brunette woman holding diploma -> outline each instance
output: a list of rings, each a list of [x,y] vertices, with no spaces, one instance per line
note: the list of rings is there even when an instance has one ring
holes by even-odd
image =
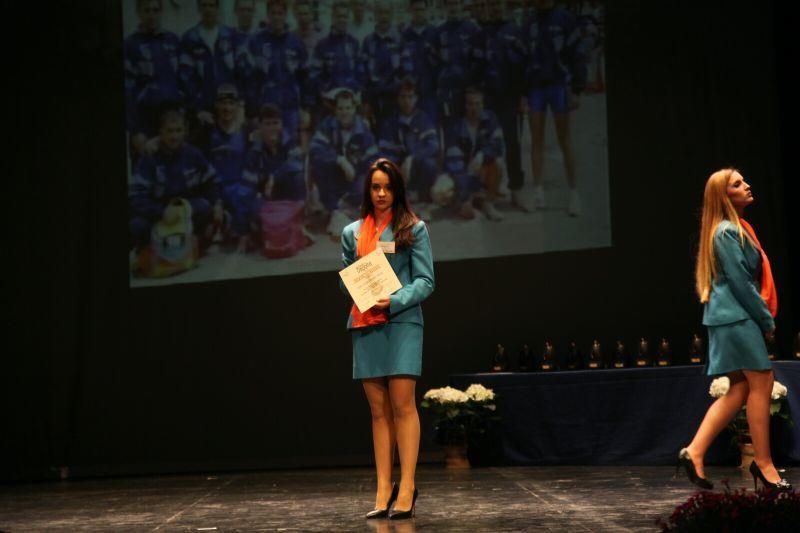
[[[683,466],[690,481],[704,490],[714,486],[704,475],[704,455],[714,439],[744,405],[755,454],[749,470],[756,486],[759,480],[767,489],[792,490],[791,484],[780,476],[772,461],[769,439],[770,402],[774,378],[764,339],[774,333],[778,302],[769,261],[752,227],[743,218],[744,211],[754,200],[750,186],[736,169],[726,168],[711,174],[705,186],[700,234],[700,242],[696,265],[696,289],[701,303],[705,304],[703,322],[708,327],[709,343],[707,375],[728,375],[730,382],[729,391],[710,406],[691,443],[679,452],[678,466]]]
[[[347,324],[352,336],[353,350],[353,378],[361,380],[371,410],[373,442],[377,476],[377,491],[374,509],[365,515],[367,519],[381,518],[400,519],[413,517],[418,492],[414,482],[420,435],[420,427],[415,398],[416,379],[421,373],[423,337],[423,321],[420,303],[430,295],[434,288],[433,260],[427,227],[413,212],[406,198],[405,182],[399,167],[389,160],[381,158],[372,163],[365,181],[361,211],[361,219],[347,226],[342,233],[342,255],[345,268],[380,246],[402,285],[396,292],[379,300],[375,306],[363,313],[353,304]],[[392,484],[393,453],[396,442],[401,466],[399,484]]]

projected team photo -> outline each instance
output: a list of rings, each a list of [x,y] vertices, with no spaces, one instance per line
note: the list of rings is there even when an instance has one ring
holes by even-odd
[[[340,241],[343,228],[358,217],[367,169],[380,157],[388,158],[401,169],[407,194],[417,216],[428,224],[438,261],[603,247],[611,244],[603,41],[604,24],[602,3],[541,0],[366,0],[199,0],[195,1],[127,0],[123,7],[128,158],[130,285],[134,287],[340,269]]]

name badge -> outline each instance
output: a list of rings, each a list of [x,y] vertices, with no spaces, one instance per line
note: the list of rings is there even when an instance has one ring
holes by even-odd
[[[378,241],[377,245],[384,253],[391,254],[395,254],[395,242],[393,241],[388,242]]]

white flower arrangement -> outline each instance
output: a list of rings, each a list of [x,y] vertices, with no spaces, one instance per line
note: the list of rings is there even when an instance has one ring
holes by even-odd
[[[490,421],[498,419],[497,415],[488,411],[496,411],[494,391],[479,384],[471,384],[465,392],[451,387],[446,387],[428,390],[424,395],[420,406],[430,410],[436,418],[437,441],[441,444],[462,444],[476,435],[486,433]]]
[[[730,389],[730,379],[726,376],[714,379],[711,384],[709,390],[709,395],[715,398],[718,398],[725,395]],[[773,384],[771,395],[771,400],[778,400],[787,397],[788,391],[787,387],[775,380]]]
[[[783,398],[787,397],[788,393],[787,387],[777,381],[774,381],[771,397],[772,400],[779,400]]]
[[[713,380],[710,386],[709,391],[710,396],[717,398],[726,395],[730,388],[730,379],[726,376],[722,376],[724,377],[717,378]]]
[[[423,399],[442,403],[465,403],[470,399],[466,393],[450,386],[436,389],[432,389],[426,392]]]
[[[472,384],[466,389],[465,393],[471,400],[481,402],[492,400],[496,397],[492,389],[486,389],[483,385],[477,384]]]

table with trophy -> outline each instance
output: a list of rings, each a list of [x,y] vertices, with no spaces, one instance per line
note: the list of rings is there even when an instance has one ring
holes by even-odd
[[[676,357],[667,339],[658,339],[654,347],[642,338],[630,350],[619,340],[608,351],[595,339],[583,354],[575,342],[568,343],[559,352],[549,340],[539,350],[525,344],[514,355],[503,344],[497,344],[486,373],[450,375],[450,385],[463,390],[474,382],[495,390],[504,464],[618,464],[661,465],[674,463],[676,453],[690,438],[713,399],[709,394],[710,377],[705,375],[702,339],[695,336],[689,350]],[[800,463],[800,417],[793,424],[773,431],[773,451],[781,463]],[[800,360],[777,360],[773,362],[776,379],[787,387],[790,412],[800,414]],[[729,439],[716,439],[707,457],[709,463],[734,462],[739,451],[729,445]]]

